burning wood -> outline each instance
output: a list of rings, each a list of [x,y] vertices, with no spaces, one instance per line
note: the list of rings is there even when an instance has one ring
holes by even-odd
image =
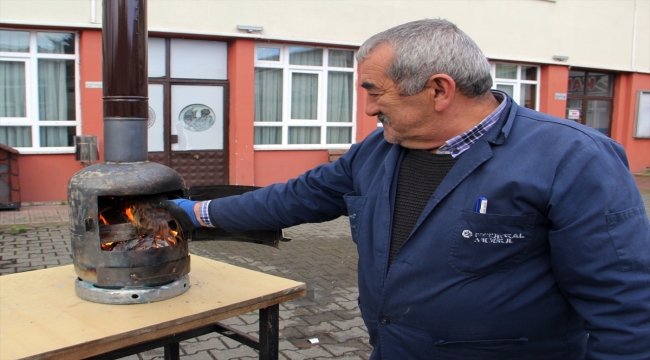
[[[102,250],[117,251],[142,250],[172,246],[183,240],[175,229],[180,229],[178,222],[165,210],[152,207],[148,202],[132,202],[124,205],[124,208],[118,211],[113,207],[105,210],[98,216],[103,225],[100,225],[100,239]]]

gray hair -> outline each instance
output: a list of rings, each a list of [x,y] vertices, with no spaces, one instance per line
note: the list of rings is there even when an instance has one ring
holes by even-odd
[[[395,57],[387,72],[388,77],[392,79],[401,95],[407,96],[416,94],[422,91],[431,76],[437,74],[447,74],[455,81],[457,87],[461,93],[469,97],[476,97],[488,92],[492,85],[492,79],[490,73],[490,66],[485,56],[472,39],[452,23],[441,19],[427,19],[411,22],[397,26],[377,34],[366,40],[357,53],[357,61],[363,62],[375,47],[383,43],[388,43],[395,53]]]

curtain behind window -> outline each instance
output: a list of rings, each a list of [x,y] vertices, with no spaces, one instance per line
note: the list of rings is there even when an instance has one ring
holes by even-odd
[[[12,61],[0,61],[0,117],[26,117],[26,99],[25,76],[25,63]],[[25,126],[17,127],[15,126],[5,127],[0,127],[0,143],[4,144],[11,147],[31,147],[31,127]]]
[[[282,122],[282,104],[283,82],[283,69],[255,68],[255,102],[254,121],[265,122]],[[254,144],[282,144],[282,127],[264,127],[256,126],[254,130]]]
[[[26,101],[25,78],[25,62],[4,61],[0,61],[0,117],[26,117]]]
[[[302,47],[290,47],[290,56],[289,63],[293,65],[322,66],[323,62],[323,49],[316,48]]]
[[[291,101],[291,119],[305,119],[316,120],[317,118],[318,100],[318,74],[293,73],[292,76]]]
[[[352,122],[352,91],[353,93],[352,82],[353,74],[349,72],[336,72],[330,71],[328,74],[328,90],[327,113],[327,122]]]
[[[327,111],[327,122],[352,122],[353,94],[353,74],[349,72],[338,72],[330,71],[328,74],[328,88]],[[327,144],[347,144],[351,143],[351,128],[347,127],[340,128],[328,127],[327,132]]]
[[[38,64],[39,108],[39,120],[43,121],[56,120],[74,120],[74,107],[73,103],[74,95],[74,87],[70,87],[68,83],[69,77],[73,78],[74,74],[70,74],[72,60],[39,59]],[[44,147],[70,146],[72,145],[68,137],[69,128],[60,126],[52,127],[41,126],[40,131],[40,144]]]

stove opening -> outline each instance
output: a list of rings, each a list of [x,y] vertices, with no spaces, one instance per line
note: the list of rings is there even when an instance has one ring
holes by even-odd
[[[170,215],[166,210],[153,207],[154,203],[175,197],[171,195],[137,196],[98,196],[98,220],[101,251],[137,251],[182,246],[186,239],[177,220]]]

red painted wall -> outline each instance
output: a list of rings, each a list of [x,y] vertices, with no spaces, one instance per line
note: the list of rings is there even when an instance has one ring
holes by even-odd
[[[255,151],[255,186],[266,186],[274,183],[283,182],[296,177],[304,172],[322,164],[329,162],[328,154],[326,150],[280,150],[276,151]]]
[[[567,66],[551,65],[541,65],[540,92],[540,111],[548,114],[562,118],[565,118],[567,100],[555,100],[555,94],[558,93],[567,94],[567,83],[569,76],[569,69]]]
[[[104,146],[103,131],[103,101],[102,103],[103,92],[101,88],[86,88],[84,84],[88,81],[93,82],[102,82],[102,35],[101,30],[84,30],[81,35],[80,40],[80,76],[81,102],[82,130],[82,135],[98,135],[99,159],[103,162],[103,150]]]
[[[72,175],[83,168],[80,164],[74,160],[74,154],[55,154],[53,155],[19,155],[19,175],[21,202],[25,203],[40,202],[57,202],[67,200],[67,184]]]
[[[254,133],[254,40],[248,39],[235,39],[230,44],[228,50],[228,75],[230,83],[229,116],[229,183],[233,185],[255,185],[255,177],[253,149]]]
[[[70,178],[78,171],[82,169],[81,164],[75,160],[74,154],[20,154],[19,159],[19,171],[21,194],[21,202],[27,203],[34,202],[55,202],[67,200],[67,184]],[[95,30],[85,30],[79,32],[80,66],[80,72],[79,87],[81,102],[82,135],[98,135],[100,140],[100,148],[102,148],[103,129],[102,120],[102,89],[85,89],[85,81],[101,81],[102,76],[101,67],[101,31]]]
[[[635,173],[639,172],[643,172],[650,168],[650,139],[634,138],[634,128],[638,95],[638,90],[650,90],[650,74],[630,73],[621,73],[616,78],[612,119],[611,137],[618,142],[624,147],[627,154],[631,172]]]

